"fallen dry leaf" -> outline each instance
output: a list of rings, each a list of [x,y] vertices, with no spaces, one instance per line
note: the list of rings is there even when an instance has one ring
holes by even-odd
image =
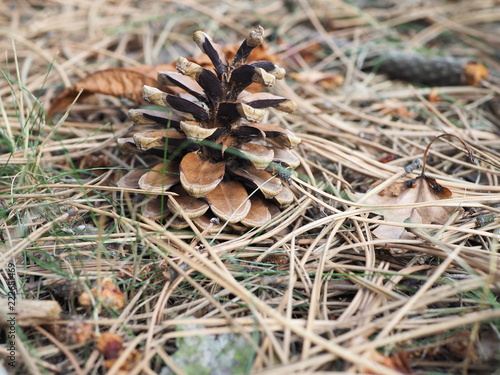
[[[120,336],[119,336],[108,331],[107,332],[103,332],[97,341],[96,348],[105,357],[105,366],[107,369],[111,368],[122,354],[124,352],[123,341]],[[140,359],[140,354],[138,350],[134,348],[130,353],[119,369],[119,373],[127,373],[137,364]]]
[[[420,203],[436,201],[451,198],[452,194],[449,189],[439,184],[435,180],[424,175],[421,175],[415,179],[404,182],[398,182],[393,184],[378,194],[374,195],[366,200],[365,203],[375,207],[375,211],[382,213],[386,221],[406,222],[428,224],[443,224],[449,220],[451,215],[457,210],[462,210],[461,208],[446,206],[411,207],[395,208],[384,208],[381,206],[410,205],[416,203]],[[388,225],[381,225],[372,232],[380,239],[395,239],[413,237],[402,227],[396,227]]]
[[[312,71],[306,71],[298,73],[295,72],[290,74],[291,77],[299,82],[304,83],[309,83],[313,84],[318,83],[326,89],[331,89],[342,86],[344,82],[344,77],[340,75],[336,75],[328,72]]]
[[[94,324],[85,319],[81,317],[74,317],[69,319],[65,323],[67,324],[56,324],[49,326],[49,327],[56,338],[60,341],[66,344],[81,344],[87,341],[93,337]]]
[[[408,109],[401,100],[395,99],[387,99],[380,102],[376,103],[369,108],[375,111],[382,115],[394,115],[400,117],[415,118],[416,114]]]
[[[476,334],[474,336],[470,330],[461,331],[454,334],[450,337],[449,336],[445,345],[446,349],[458,358],[470,358],[473,363],[488,362],[498,360],[500,359],[500,339],[497,334],[493,330],[486,326],[485,326]]]
[[[410,365],[408,352],[404,351],[391,353],[390,355],[384,355],[380,353],[375,350],[373,350],[370,354],[371,359],[387,367],[397,371],[404,375],[411,375],[415,374]],[[364,374],[376,374],[369,370],[365,370]]]
[[[487,78],[489,74],[489,70],[483,65],[479,63],[474,62],[467,63],[463,72],[464,77],[463,80],[465,84],[474,86],[478,86],[481,79]]]
[[[301,49],[298,53],[300,55],[300,59],[304,60],[307,63],[313,63],[318,60],[318,56],[320,56],[325,53],[325,48],[319,43],[315,43],[310,45],[305,48]],[[293,54],[289,57],[293,60],[296,61],[299,57],[294,54]],[[288,49],[292,48],[292,46],[288,46]]]
[[[410,357],[408,352],[404,350],[395,350],[386,355],[374,348],[370,348],[362,355],[365,358],[383,365],[384,366],[398,372],[402,375],[414,375],[415,373],[412,369],[410,363]],[[349,369],[348,373],[377,374],[383,374],[380,372],[375,372],[372,370],[366,368],[364,363],[362,361]],[[367,342],[366,338],[357,337],[352,340],[353,347]]]
[[[445,346],[452,354],[459,358],[468,358],[474,363],[478,363],[479,357],[477,350],[477,342],[473,343],[476,345],[471,345],[472,338],[470,329],[465,331],[457,332],[449,339]]]
[[[96,175],[101,175],[107,172],[109,167],[110,161],[105,155],[99,154],[100,155],[92,154],[87,154],[80,160],[79,167],[80,170],[90,170]]]
[[[57,113],[67,108],[75,99],[81,90],[83,90],[79,97],[79,101],[94,94],[103,94],[128,99],[137,104],[142,103],[142,87],[146,85],[157,87],[157,71],[164,71],[166,70],[175,71],[174,65],[164,65],[153,67],[144,65],[137,67],[108,69],[96,72],[87,76],[78,82],[73,86],[66,89],[52,101],[46,115],[50,118]]]
[[[429,92],[428,97],[429,102],[434,103],[441,101],[442,99],[439,94],[440,94],[440,88],[436,88],[438,87],[434,88]]]
[[[91,291],[92,295],[100,301],[103,306],[117,310],[123,308],[125,304],[125,296],[120,290],[118,286],[114,284],[110,278],[104,278],[101,284],[100,289],[98,287],[94,287]],[[88,292],[83,292],[78,298],[79,303],[84,306],[90,306],[92,303],[92,299]]]

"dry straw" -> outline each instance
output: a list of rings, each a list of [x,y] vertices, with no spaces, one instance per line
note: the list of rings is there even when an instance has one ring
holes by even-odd
[[[499,366],[488,345],[499,346],[499,183],[498,90],[494,75],[500,68],[494,52],[500,47],[494,31],[500,16],[498,2],[431,2],[422,8],[407,0],[378,8],[363,1],[253,2],[140,1],[140,7],[128,0],[67,2],[1,2],[0,45],[2,52],[0,91],[0,235],[0,295],[4,299],[8,263],[15,263],[18,299],[39,302],[56,299],[65,314],[46,317],[48,325],[18,327],[17,373],[65,372],[79,374],[159,373],[165,366],[177,373],[191,373],[178,362],[176,340],[182,337],[233,334],[244,338],[254,353],[246,372],[257,374],[294,374],[332,372],[392,374],[408,373],[405,363],[421,373],[491,373]],[[196,53],[190,35],[201,28],[222,44],[239,41],[260,23],[269,31],[271,50],[293,75],[274,86],[275,93],[299,104],[293,115],[271,111],[264,120],[292,131],[303,140],[294,152],[302,164],[290,180],[296,200],[268,224],[243,232],[202,232],[180,208],[177,216],[185,218],[189,228],[179,232],[169,227],[175,216],[159,221],[141,215],[145,200],[137,199],[137,190],[116,187],[117,180],[132,168],[147,169],[151,160],[139,156],[125,157],[116,146],[116,140],[131,134],[127,103],[117,98],[99,96],[73,106],[66,117],[55,124],[43,114],[56,94],[93,71],[120,66],[159,65]],[[400,42],[415,52],[470,55],[490,67],[491,77],[477,86],[417,87],[360,69],[372,48],[400,48]],[[431,139],[446,132],[465,140],[477,159],[471,164],[460,142],[434,142],[427,159],[426,175],[451,190],[453,198],[435,202],[412,202],[407,206],[461,206],[466,214],[442,224],[390,221],[367,200],[394,183],[416,178],[421,170],[408,173],[403,168],[422,155]],[[95,306],[85,307],[76,304],[78,295],[95,287],[109,276],[126,296],[126,307],[112,312],[97,298]],[[65,342],[52,327],[68,325],[69,316],[80,316],[93,326],[86,342]],[[107,330],[122,338],[124,350],[106,370],[102,353],[94,349],[94,340]],[[379,239],[373,232],[381,223],[407,229],[407,239]],[[138,362],[127,363],[135,349],[141,354]],[[394,152],[401,158],[385,163],[381,160]],[[374,182],[383,182],[361,199]]]

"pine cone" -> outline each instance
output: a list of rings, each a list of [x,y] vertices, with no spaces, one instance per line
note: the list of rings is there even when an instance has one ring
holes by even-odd
[[[161,126],[164,130],[154,130],[136,134],[131,138],[124,138],[117,141],[123,152],[153,154],[163,159],[149,170],[134,170],[125,175],[117,184],[123,187],[145,189],[158,196],[147,204],[144,215],[160,217],[183,212],[203,230],[210,228],[214,231],[220,230],[221,222],[227,222],[231,228],[241,230],[266,224],[279,209],[292,204],[293,194],[287,183],[291,170],[299,166],[299,159],[289,151],[301,141],[292,132],[275,125],[260,123],[265,113],[265,108],[272,107],[290,113],[296,108],[296,104],[285,98],[266,93],[251,93],[245,90],[251,83],[259,83],[268,87],[285,75],[284,69],[268,61],[257,61],[246,63],[251,51],[263,42],[264,29],[258,26],[242,44],[230,63],[219,44],[214,43],[210,37],[201,31],[195,32],[193,39],[213,63],[214,71],[206,69],[182,57],[177,60],[177,72],[158,72],[159,86],[177,86],[186,92],[172,96],[156,88],[144,86],[143,95],[146,100],[157,105],[170,107],[172,112],[145,110],[131,110],[128,114],[135,125]],[[172,227],[178,228],[188,227],[184,220],[174,220]],[[165,205],[161,196],[166,193],[169,197]],[[220,224],[213,226],[215,216]]]

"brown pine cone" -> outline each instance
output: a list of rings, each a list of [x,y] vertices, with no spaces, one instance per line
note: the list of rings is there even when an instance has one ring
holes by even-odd
[[[244,40],[232,60],[228,61],[221,47],[202,31],[194,33],[194,41],[213,63],[214,71],[202,67],[180,56],[177,62],[177,72],[158,72],[159,86],[178,86],[186,92],[176,95],[170,95],[156,88],[144,86],[143,95],[146,100],[157,105],[169,107],[172,111],[133,110],[128,114],[135,125],[159,126],[164,129],[135,134],[132,138],[119,139],[118,143],[124,152],[154,154],[162,159],[148,170],[131,171],[120,180],[118,186],[144,189],[159,196],[147,204],[144,214],[154,217],[166,216],[172,213],[189,217],[203,230],[218,231],[221,226],[212,224],[217,221],[226,222],[234,229],[241,230],[267,224],[280,207],[286,207],[292,203],[294,195],[283,178],[299,165],[299,160],[290,150],[301,141],[292,132],[275,125],[260,123],[264,116],[266,108],[272,107],[288,113],[296,108],[296,104],[285,98],[266,93],[250,93],[245,89],[254,82],[268,87],[285,75],[284,69],[268,61],[246,62],[252,50],[263,42],[264,28],[258,27]],[[172,226],[176,228],[185,228],[188,224],[183,220],[175,220]]]

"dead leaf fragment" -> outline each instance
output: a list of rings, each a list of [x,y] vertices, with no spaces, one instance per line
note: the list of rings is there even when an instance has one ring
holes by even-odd
[[[80,160],[79,169],[82,170],[86,169],[90,170],[97,175],[101,175],[107,172],[110,164],[110,160],[104,155],[87,154]]]
[[[154,67],[144,65],[139,67],[119,68],[108,69],[96,72],[87,76],[78,82],[73,86],[66,89],[52,101],[47,112],[49,118],[68,107],[75,99],[81,90],[84,90],[79,97],[79,101],[94,94],[103,94],[128,99],[137,104],[142,103],[142,89],[143,85],[157,86],[157,71],[162,70],[175,70],[172,65],[165,65]]]
[[[81,317],[74,317],[67,320],[65,324],[55,324],[50,326],[51,330],[56,338],[60,341],[66,344],[81,344],[91,339],[93,335],[94,324],[85,319]]]
[[[470,358],[474,363],[478,363],[479,357],[476,345],[471,345],[472,338],[470,329],[465,331],[457,332],[448,341],[445,346],[452,354],[459,358]]]
[[[429,102],[434,103],[436,103],[442,100],[442,99],[439,94],[440,94],[440,88],[436,88],[438,87],[434,88],[429,92],[428,97]]]
[[[473,86],[478,86],[481,79],[487,78],[489,74],[489,70],[483,65],[477,62],[472,61],[467,63],[463,73],[464,77],[463,79],[465,84]]]
[[[96,345],[96,349],[104,356],[105,360],[105,367],[109,369],[113,366],[123,353],[124,351],[123,341],[120,336],[119,336],[108,331],[107,332],[103,332],[97,341]],[[120,372],[126,373],[132,369],[136,365],[140,359],[140,354],[137,349],[133,349],[120,367]]]
[[[447,188],[437,183],[435,179],[430,178],[424,175],[421,175],[415,179],[404,182],[397,182],[391,185],[379,193],[367,199],[365,203],[374,206],[374,210],[383,214],[385,221],[406,222],[428,224],[442,224],[446,223],[457,209],[461,210],[463,209],[451,206],[422,206],[395,208],[386,208],[383,206],[411,205],[448,199],[452,197],[451,191]],[[387,225],[381,225],[374,230],[374,234],[381,239],[394,239],[405,238],[409,235],[403,227],[395,227]]]
[[[97,286],[92,289],[91,292],[95,299],[98,299],[104,307],[113,308],[111,309],[119,310],[124,307],[125,303],[125,296],[120,290],[118,286],[114,284],[110,278],[104,278],[99,289]],[[83,292],[78,298],[79,303],[84,306],[88,306],[92,305],[92,299],[88,292]]]
[[[377,103],[371,106],[370,109],[378,112],[379,115],[388,115],[402,117],[411,118],[415,118],[416,114],[408,109],[401,100],[395,99],[386,99],[379,103]]]
[[[283,266],[289,264],[290,260],[290,256],[285,254],[279,254],[275,253],[267,256],[263,259],[263,263],[274,264],[274,265]]]
[[[290,74],[292,78],[301,83],[305,83],[314,84],[318,83],[325,89],[329,90],[340,87],[344,84],[344,77],[340,75],[333,74],[328,72],[323,72],[311,70],[298,73],[295,72]]]
[[[448,351],[458,358],[470,358],[473,363],[488,362],[500,359],[500,339],[493,329],[485,326],[477,334],[473,334],[470,329],[458,332],[447,338],[447,341],[445,347]]]
[[[411,375],[415,374],[410,365],[409,360],[408,352],[404,351],[398,352],[394,352],[389,355],[385,355],[373,350],[370,354],[371,359],[387,367],[400,372],[402,374],[407,375]],[[365,371],[366,374],[376,374],[369,370]]]

